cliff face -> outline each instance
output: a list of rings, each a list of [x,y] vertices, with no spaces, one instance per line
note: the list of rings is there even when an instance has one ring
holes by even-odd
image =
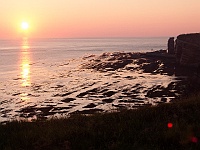
[[[197,68],[200,64],[200,33],[196,33],[192,34],[183,34],[178,36],[175,43],[175,52],[177,60],[177,62],[181,64],[181,65],[188,66],[197,66]]]

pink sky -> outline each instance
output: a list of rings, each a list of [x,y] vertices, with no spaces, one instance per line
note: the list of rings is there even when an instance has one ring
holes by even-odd
[[[196,32],[200,32],[200,8],[199,10],[200,0],[167,0],[111,0],[39,0],[35,1],[31,0],[7,0],[1,2],[0,9],[0,38],[12,38],[21,37],[25,35],[35,38],[60,38],[58,37],[66,38],[89,37],[141,37],[164,36],[175,36],[182,33]],[[23,33],[20,28],[21,21],[27,21],[30,27],[26,33]]]

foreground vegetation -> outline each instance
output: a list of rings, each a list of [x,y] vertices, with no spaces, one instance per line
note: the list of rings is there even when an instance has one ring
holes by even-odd
[[[107,149],[113,150],[122,149],[150,150],[163,149],[200,149],[200,145],[198,140],[200,140],[200,94],[187,99],[169,104],[162,104],[156,107],[148,107],[135,110],[125,110],[118,113],[100,114],[96,114],[92,116],[86,116],[76,115],[66,119],[53,119],[48,121],[22,122],[12,122],[5,125],[0,125],[0,150],[21,149],[35,149],[39,150],[46,149],[50,150],[63,149],[75,149],[79,150],[100,149],[104,150]]]

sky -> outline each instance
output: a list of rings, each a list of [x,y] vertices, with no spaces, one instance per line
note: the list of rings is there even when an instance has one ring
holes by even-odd
[[[24,36],[27,36],[35,38],[76,38],[99,37],[149,37],[172,36],[176,36],[183,33],[200,32],[200,0],[34,0],[0,0],[0,38],[16,38]],[[25,31],[22,30],[20,26],[23,21],[28,22],[29,28]]]

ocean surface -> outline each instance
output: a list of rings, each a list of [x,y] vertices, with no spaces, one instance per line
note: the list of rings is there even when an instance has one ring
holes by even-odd
[[[130,52],[145,52],[154,50],[167,49],[167,43],[168,37],[155,38],[111,38],[77,39],[31,39],[25,38],[17,40],[0,40],[0,110],[0,122],[11,119],[16,119],[16,116],[19,117],[19,112],[22,108],[37,105],[39,108],[39,104],[50,98],[55,91],[56,90],[52,91],[53,84],[57,84],[54,86],[62,86],[63,82],[65,82],[64,78],[58,81],[54,82],[54,79],[59,77],[65,74],[64,70],[67,70],[69,74],[71,66],[73,68],[75,64],[80,63],[80,62],[74,61],[92,54],[97,55],[101,54],[105,52],[117,52],[121,51]],[[46,87],[40,91],[41,86]],[[62,66],[68,66],[64,68]]]
[[[167,37],[159,37],[161,38],[155,37],[157,38],[113,38],[105,39],[107,38],[95,39],[33,39],[29,39],[25,38],[18,40],[0,40],[0,81],[5,77],[11,74],[16,75],[20,69],[23,60],[28,62],[28,64],[36,63],[41,62],[39,63],[50,64],[54,62],[60,62],[70,58],[77,58],[92,54],[100,54],[104,52],[124,51],[129,52],[142,52],[155,50],[166,49],[167,47]],[[44,67],[43,65],[38,67]]]

